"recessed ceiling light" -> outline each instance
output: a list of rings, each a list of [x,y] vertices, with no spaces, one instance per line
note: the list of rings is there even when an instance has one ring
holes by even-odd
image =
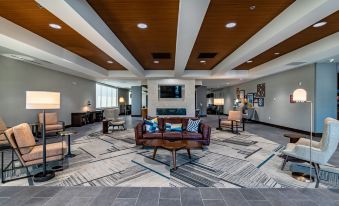
[[[107,63],[112,64],[113,64],[113,61],[108,60]]]
[[[159,61],[158,60],[154,60],[153,63],[158,64],[159,64]]]
[[[204,60],[200,60],[200,63],[206,63],[206,61]]]
[[[138,23],[137,26],[138,28],[143,29],[144,29],[148,28],[148,25],[144,23]]]
[[[252,63],[253,61],[252,60],[248,60],[247,63]]]
[[[321,27],[327,24],[327,22],[323,21],[324,22],[319,22],[313,25],[313,27],[318,28],[316,27]]]
[[[273,53],[276,55],[277,55],[281,54],[278,52]]]
[[[256,6],[254,5],[253,5],[249,7],[251,11],[252,10],[255,10]]]
[[[57,24],[52,23],[48,25],[50,26],[50,27],[54,29],[61,29],[62,27],[61,26]]]
[[[332,63],[334,62],[334,61],[333,57],[332,59],[329,60],[331,64]]]
[[[234,28],[237,24],[234,22],[230,22],[226,24],[225,27],[228,28]]]

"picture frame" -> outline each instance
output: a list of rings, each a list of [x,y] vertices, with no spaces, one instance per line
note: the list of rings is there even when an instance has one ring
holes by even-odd
[[[258,98],[258,106],[260,107],[264,107],[264,98]]]
[[[260,83],[262,84],[258,84],[257,87],[257,92],[256,96],[259,97],[265,97],[265,92],[266,94],[265,89],[265,83]]]
[[[248,93],[247,96],[247,103],[252,105],[253,107],[254,102],[253,93]]]

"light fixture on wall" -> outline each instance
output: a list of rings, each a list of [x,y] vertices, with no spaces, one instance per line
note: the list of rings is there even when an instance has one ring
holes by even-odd
[[[296,89],[293,93],[293,97],[292,97],[294,102],[299,103],[310,103],[310,115],[311,113],[310,122],[310,175],[310,182],[312,182],[312,150],[313,132],[313,106],[312,101],[307,100],[307,94],[306,90],[299,88],[300,89]]]
[[[53,171],[47,171],[46,166],[46,147],[45,128],[46,130],[45,123],[45,110],[48,109],[60,109],[60,93],[58,92],[35,91],[34,91],[26,91],[26,109],[42,109],[43,111],[43,123],[42,128],[43,150],[43,171],[36,174],[33,179],[37,182],[42,182],[47,181],[51,179],[56,175]]]
[[[222,98],[215,98],[214,101],[214,105],[215,105],[219,108],[217,109],[218,115],[218,122],[219,122],[217,130],[218,130],[222,129],[220,127],[220,106],[223,106],[224,104],[224,99]]]

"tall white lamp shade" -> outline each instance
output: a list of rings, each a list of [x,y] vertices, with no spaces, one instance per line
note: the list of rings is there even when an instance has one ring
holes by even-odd
[[[307,94],[306,90],[302,89],[296,89],[293,93],[293,101],[298,102],[306,102],[307,100]]]
[[[26,109],[60,109],[60,93],[58,92],[35,91],[26,91]]]
[[[124,103],[125,101],[124,97],[119,97],[119,103]]]
[[[215,98],[214,101],[214,105],[220,106],[224,105],[224,99],[222,98]]]

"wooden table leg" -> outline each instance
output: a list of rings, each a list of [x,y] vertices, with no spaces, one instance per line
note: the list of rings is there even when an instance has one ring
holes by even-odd
[[[176,150],[172,150],[173,162],[173,170],[176,170]]]
[[[158,147],[156,147],[154,148],[153,157],[153,161],[155,158]]]
[[[187,154],[188,152],[189,159],[191,159],[191,156],[190,149],[187,149]]]

